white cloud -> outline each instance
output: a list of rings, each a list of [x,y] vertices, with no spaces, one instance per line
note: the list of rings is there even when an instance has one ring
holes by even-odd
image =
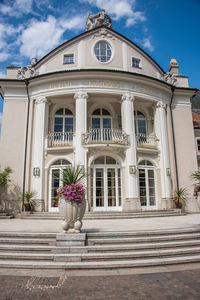
[[[113,15],[113,19],[118,20],[123,17],[127,18],[126,19],[126,25],[127,27],[132,25],[139,21],[145,21],[146,19],[143,13],[139,11],[135,11],[134,6],[136,2],[136,0],[86,0],[78,0],[81,2],[87,2],[92,5],[102,9],[104,8],[112,17]]]
[[[9,53],[3,52],[4,53],[0,53],[0,62],[4,61],[8,59],[10,55]]]
[[[136,43],[137,43],[142,46],[146,49],[150,51],[151,52],[155,51],[154,50],[154,46],[153,46],[151,41],[151,37],[147,37],[143,39],[139,39],[135,38]]]
[[[4,71],[0,71],[0,78],[5,78],[6,76],[6,72]]]
[[[12,36],[16,38],[16,33],[19,33],[22,29],[22,25],[17,26],[19,27],[13,27],[15,26],[5,23],[0,23],[0,49],[3,48],[8,47],[8,42],[7,40]]]
[[[147,49],[152,52],[154,51],[154,47],[151,42],[149,38],[144,38],[142,43],[143,47]]]
[[[74,16],[73,18],[66,20],[60,19],[56,19],[52,16],[48,16],[46,21],[40,21],[33,19],[28,27],[23,31],[21,36],[18,38],[21,43],[20,52],[21,54],[30,58],[35,57],[39,58],[44,55],[60,43],[61,43],[63,34],[67,29],[78,29],[82,28],[85,24],[85,20],[80,16]]]
[[[5,2],[7,4],[0,4],[0,10],[2,14],[16,17],[20,17],[21,15],[30,13],[32,10],[32,8],[33,0],[19,0],[11,1],[9,0]]]

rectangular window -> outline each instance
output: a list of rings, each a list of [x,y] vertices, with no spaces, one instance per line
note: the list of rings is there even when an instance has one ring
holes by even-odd
[[[139,59],[132,57],[132,67],[138,68],[142,67],[140,65],[140,59]]]
[[[70,64],[74,63],[74,54],[66,54],[68,55],[64,55],[64,64]]]
[[[200,152],[200,138],[198,138],[196,139],[197,145],[197,151]]]

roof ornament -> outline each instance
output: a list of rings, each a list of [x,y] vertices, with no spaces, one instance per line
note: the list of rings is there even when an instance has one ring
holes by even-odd
[[[103,25],[105,25],[110,28],[112,28],[112,21],[108,14],[106,13],[105,9],[101,9],[103,10],[101,11],[95,15],[94,16],[90,13],[89,12],[88,18],[86,22],[86,31],[88,31],[94,28],[99,27]]]
[[[21,67],[18,71],[17,74],[17,78],[19,79],[23,79],[33,77],[35,74],[35,66],[37,62],[37,59],[36,58],[32,58],[32,59],[29,65],[25,67]]]

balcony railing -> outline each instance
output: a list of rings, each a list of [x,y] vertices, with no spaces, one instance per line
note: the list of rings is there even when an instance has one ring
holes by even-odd
[[[137,134],[136,135],[137,145],[140,146],[144,146],[148,147],[148,146],[152,147],[156,147],[156,143],[157,139],[155,135],[148,135],[139,133]]]
[[[64,133],[60,132],[56,132],[54,133],[49,133],[48,136],[48,147],[58,147],[71,146],[73,142],[73,132],[66,132]]]
[[[83,145],[96,144],[106,144],[104,143],[113,144],[127,145],[129,144],[129,140],[128,136],[123,130],[117,129],[90,129],[88,132],[82,135],[82,141]]]

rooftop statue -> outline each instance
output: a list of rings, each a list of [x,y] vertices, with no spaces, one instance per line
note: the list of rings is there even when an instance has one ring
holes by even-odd
[[[90,30],[94,28],[99,27],[103,25],[105,25],[110,28],[112,28],[112,21],[110,17],[108,15],[104,9],[102,9],[99,13],[94,16],[90,13],[86,22],[86,31]],[[95,21],[93,24],[93,20],[95,19]]]
[[[28,66],[24,67],[22,67],[18,70],[17,77],[18,79],[22,79],[27,78],[34,76],[35,72],[35,64],[37,63],[37,59],[36,58],[32,58],[32,59]]]

